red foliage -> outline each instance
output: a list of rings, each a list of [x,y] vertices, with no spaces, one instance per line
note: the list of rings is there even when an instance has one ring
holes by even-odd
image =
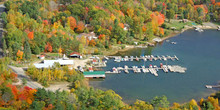
[[[33,31],[28,33],[28,37],[31,41],[34,37],[34,32]]]
[[[48,42],[46,46],[45,47],[45,52],[52,52],[52,47],[50,43]]]
[[[43,20],[43,24],[46,25],[48,25],[48,21],[47,20]]]

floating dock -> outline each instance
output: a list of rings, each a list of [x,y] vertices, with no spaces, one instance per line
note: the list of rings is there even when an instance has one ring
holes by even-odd
[[[165,61],[169,60],[176,61],[174,60],[178,61],[179,60],[177,56],[175,54],[173,57],[168,55],[164,56],[166,55],[160,55],[162,56],[157,55],[157,56],[150,55],[146,55],[144,56],[139,56],[141,57],[135,56],[127,56],[123,57],[119,56],[105,56],[104,58],[107,60],[111,58],[114,59],[115,62],[128,61],[138,61],[142,60],[146,61],[150,60],[148,61],[164,60]]]
[[[111,73],[115,74],[115,73],[117,74],[122,72],[120,71],[125,71],[125,73],[129,73],[129,70],[134,72],[135,73],[142,73],[140,72],[146,73],[150,72],[152,74],[156,76],[158,76],[158,75],[157,71],[162,70],[166,73],[171,72],[181,73],[185,73],[186,70],[188,70],[184,67],[183,67],[176,65],[163,65],[160,67],[156,67],[158,66],[154,65],[154,68],[151,64],[148,68],[144,66],[141,66],[140,68],[137,66],[133,66],[129,68],[129,67],[125,65],[124,69],[123,67],[116,67],[118,68],[113,67],[112,70],[114,71],[107,71],[104,73]]]

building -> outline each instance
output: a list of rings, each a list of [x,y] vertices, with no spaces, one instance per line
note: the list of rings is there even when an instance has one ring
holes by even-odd
[[[40,55],[39,58],[40,59],[42,60],[46,58],[45,57],[44,55]]]
[[[74,64],[74,60],[67,60],[59,59],[57,60],[45,60],[41,63],[34,64],[35,67],[40,69],[52,67],[54,66],[54,63],[58,63],[62,66],[72,66]]]
[[[79,39],[84,36],[84,37],[88,39],[89,41],[93,39],[97,39],[98,37],[97,38],[94,32],[89,32],[91,33],[82,33],[77,36],[75,36]]]
[[[72,52],[69,56],[73,58],[80,58],[81,60],[82,56],[80,53],[76,52]]]
[[[83,72],[84,77],[87,78],[105,78],[105,72],[103,71],[97,71],[91,72],[85,71],[87,72]]]

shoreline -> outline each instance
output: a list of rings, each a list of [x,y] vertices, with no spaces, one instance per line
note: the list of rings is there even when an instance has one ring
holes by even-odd
[[[167,36],[162,38],[161,37],[161,42],[163,42],[163,41],[176,36],[190,29],[195,29],[193,28],[198,27],[205,30],[210,29],[216,29],[217,31],[217,27],[218,25],[211,22],[205,22],[207,23],[203,23],[205,24],[203,25],[190,26],[186,25],[185,28],[180,31],[174,31]],[[139,48],[137,47],[142,45],[133,46],[135,45],[125,45],[125,48],[124,49],[120,49],[116,50],[112,53],[108,54],[104,54],[104,56],[110,56],[116,54],[116,53],[126,51],[130,49]],[[154,44],[157,42],[153,41],[149,41],[149,44]],[[118,45],[117,48],[120,48]]]

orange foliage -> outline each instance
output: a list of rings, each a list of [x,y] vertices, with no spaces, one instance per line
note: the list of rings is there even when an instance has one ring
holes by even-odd
[[[160,34],[163,35],[164,35],[164,29],[162,28],[160,28]]]
[[[124,28],[124,24],[123,23],[119,23],[119,26],[122,28]]]
[[[75,29],[77,24],[76,23],[76,19],[73,17],[71,16],[67,18],[68,20],[69,25],[72,30],[74,30]]]
[[[25,101],[29,104],[33,104],[32,103],[34,99],[34,95],[36,92],[36,90],[31,88],[27,86],[26,86],[23,88],[19,90],[18,90],[16,86],[9,84],[8,83],[7,87],[11,88],[12,92],[12,93],[14,97],[13,97],[16,102],[19,101]]]
[[[154,34],[158,35],[159,27],[160,26],[164,23],[165,17],[164,15],[158,12],[154,12],[151,14],[152,22],[152,26]]]
[[[85,27],[83,22],[81,21],[79,21],[77,26],[77,30],[75,31],[79,32],[83,32]]]
[[[196,11],[198,7],[199,9],[199,7],[202,8],[205,13],[208,13],[208,8],[204,5],[195,5],[194,8]]]
[[[146,32],[147,29],[146,26],[142,26],[142,31],[145,32]]]
[[[193,0],[188,0],[188,1],[191,5],[195,5],[194,4]]]
[[[21,60],[23,55],[23,52],[19,50],[18,51],[16,54],[17,56],[17,60]]]
[[[211,3],[214,4],[215,4],[215,0],[211,0]]]
[[[52,47],[50,43],[48,42],[46,46],[45,47],[45,52],[52,52]]]
[[[163,24],[165,19],[165,16],[162,14],[158,12],[153,12],[151,15],[152,21],[156,22],[156,24],[157,22],[159,26]]]
[[[34,37],[34,32],[33,31],[28,33],[28,37],[31,41]]]
[[[89,46],[90,46],[94,47],[96,44],[95,39],[94,41],[93,39],[89,41]]]
[[[104,40],[105,39],[105,35],[104,34],[100,34],[98,38],[100,40]]]
[[[220,2],[216,2],[218,3],[215,3],[215,5],[220,6]]]
[[[121,44],[121,41],[118,41],[118,44]]]

